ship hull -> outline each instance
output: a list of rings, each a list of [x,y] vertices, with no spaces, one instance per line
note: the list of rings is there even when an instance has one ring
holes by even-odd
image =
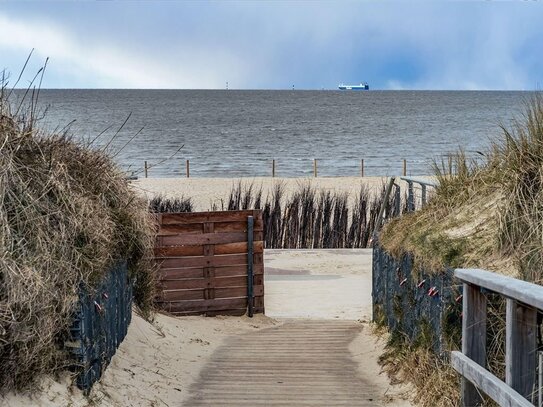
[[[337,87],[340,90],[359,90],[357,91],[364,90],[369,90],[369,85],[341,85]]]

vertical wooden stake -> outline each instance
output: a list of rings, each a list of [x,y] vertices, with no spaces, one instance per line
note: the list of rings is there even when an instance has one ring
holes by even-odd
[[[487,301],[486,296],[481,292],[480,287],[465,283],[463,285],[463,308],[462,331],[462,353],[480,365],[486,368],[486,343]],[[477,406],[483,401],[478,390],[469,380],[462,378],[462,406]]]
[[[146,179],[148,176],[148,165],[147,161],[144,161],[144,175]]]
[[[254,255],[253,239],[254,227],[254,220],[253,216],[248,216],[247,221],[247,245],[248,249],[247,276],[247,287],[248,309],[248,316],[253,318],[254,296],[254,271],[253,267]]]
[[[276,167],[275,159],[273,159],[272,162],[272,177],[275,177],[275,173]]]
[[[186,161],[186,177],[189,178],[190,176],[190,163],[188,159]]]
[[[318,174],[317,167],[317,159],[314,159],[313,167],[314,173],[314,177],[316,178]]]
[[[364,177],[364,159],[361,159],[361,177]]]
[[[403,176],[406,176],[407,174],[407,166],[406,159],[403,159]]]
[[[508,297],[506,305],[506,383],[523,396],[531,401],[531,397],[535,383],[536,373],[537,333],[537,310],[533,308],[526,306]]]

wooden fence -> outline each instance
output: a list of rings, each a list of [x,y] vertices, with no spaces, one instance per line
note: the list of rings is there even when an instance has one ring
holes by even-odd
[[[471,269],[456,269],[453,275],[463,283],[462,352],[453,351],[451,355],[452,366],[462,375],[462,406],[477,406],[483,402],[479,390],[485,393],[501,406],[532,406],[536,395],[541,396],[541,388],[537,395],[536,372],[538,326],[537,319],[538,310],[543,310],[543,287],[487,271]],[[494,292],[506,297],[506,378],[505,383],[486,370],[487,301],[484,290]],[[537,404],[541,405],[541,398]]]
[[[263,229],[262,212],[257,210],[157,214],[158,232],[155,249],[155,259],[159,265],[159,289],[157,303],[160,308],[175,315],[244,315],[248,310],[250,315],[264,312],[263,249]]]

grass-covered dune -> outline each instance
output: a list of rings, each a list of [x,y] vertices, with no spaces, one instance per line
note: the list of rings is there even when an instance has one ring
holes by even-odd
[[[526,103],[525,113],[515,120],[509,128],[502,126],[501,135],[478,160],[468,160],[463,152],[459,152],[453,157],[455,170],[451,176],[446,165],[434,164],[435,174],[440,183],[429,205],[421,211],[404,216],[389,223],[384,227],[380,237],[381,244],[390,252],[398,256],[407,252],[412,253],[418,266],[438,272],[445,267],[481,267],[537,283],[543,283],[543,97],[539,94]]]
[[[543,96],[537,93],[526,105],[523,115],[514,120],[511,126],[502,126],[500,135],[477,160],[469,160],[461,150],[454,157],[454,172],[450,173],[448,163],[435,163],[434,168],[439,184],[429,204],[421,210],[390,221],[383,229],[379,238],[380,244],[397,259],[408,253],[413,256],[415,267],[428,273],[441,273],[447,267],[482,268],[539,284],[543,284]],[[405,339],[389,342],[389,348],[382,360],[389,370],[414,383],[418,391],[416,397],[421,406],[459,406],[459,379],[446,360],[432,353],[430,349],[417,343],[411,343]],[[505,306],[503,298],[489,294],[487,359],[490,370],[499,377],[504,376]],[[402,336],[392,335],[396,340]]]
[[[37,127],[36,93],[31,91],[16,98],[3,82],[0,87],[0,391],[26,387],[42,373],[52,373],[68,363],[60,345],[70,324],[79,286],[87,284],[91,289],[117,259],[128,259],[131,274],[135,277],[135,301],[144,313],[150,312],[154,286],[150,270],[146,263],[151,246],[153,233],[146,201],[139,198],[130,188],[123,174],[105,152],[74,140],[63,133],[46,134]]]

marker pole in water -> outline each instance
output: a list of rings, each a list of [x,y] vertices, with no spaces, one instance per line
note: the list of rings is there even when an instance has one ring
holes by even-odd
[[[189,178],[190,176],[190,163],[188,159],[186,161],[186,177]]]
[[[275,177],[276,167],[276,163],[274,158],[272,161],[272,177]]]
[[[403,159],[403,176],[407,176],[407,166],[406,159]]]
[[[364,177],[364,159],[361,159],[361,177]]]
[[[317,159],[314,159],[313,167],[314,173],[314,177],[316,178],[318,174],[317,165]]]
[[[145,178],[148,178],[148,165],[147,161],[144,161],[144,174]]]

